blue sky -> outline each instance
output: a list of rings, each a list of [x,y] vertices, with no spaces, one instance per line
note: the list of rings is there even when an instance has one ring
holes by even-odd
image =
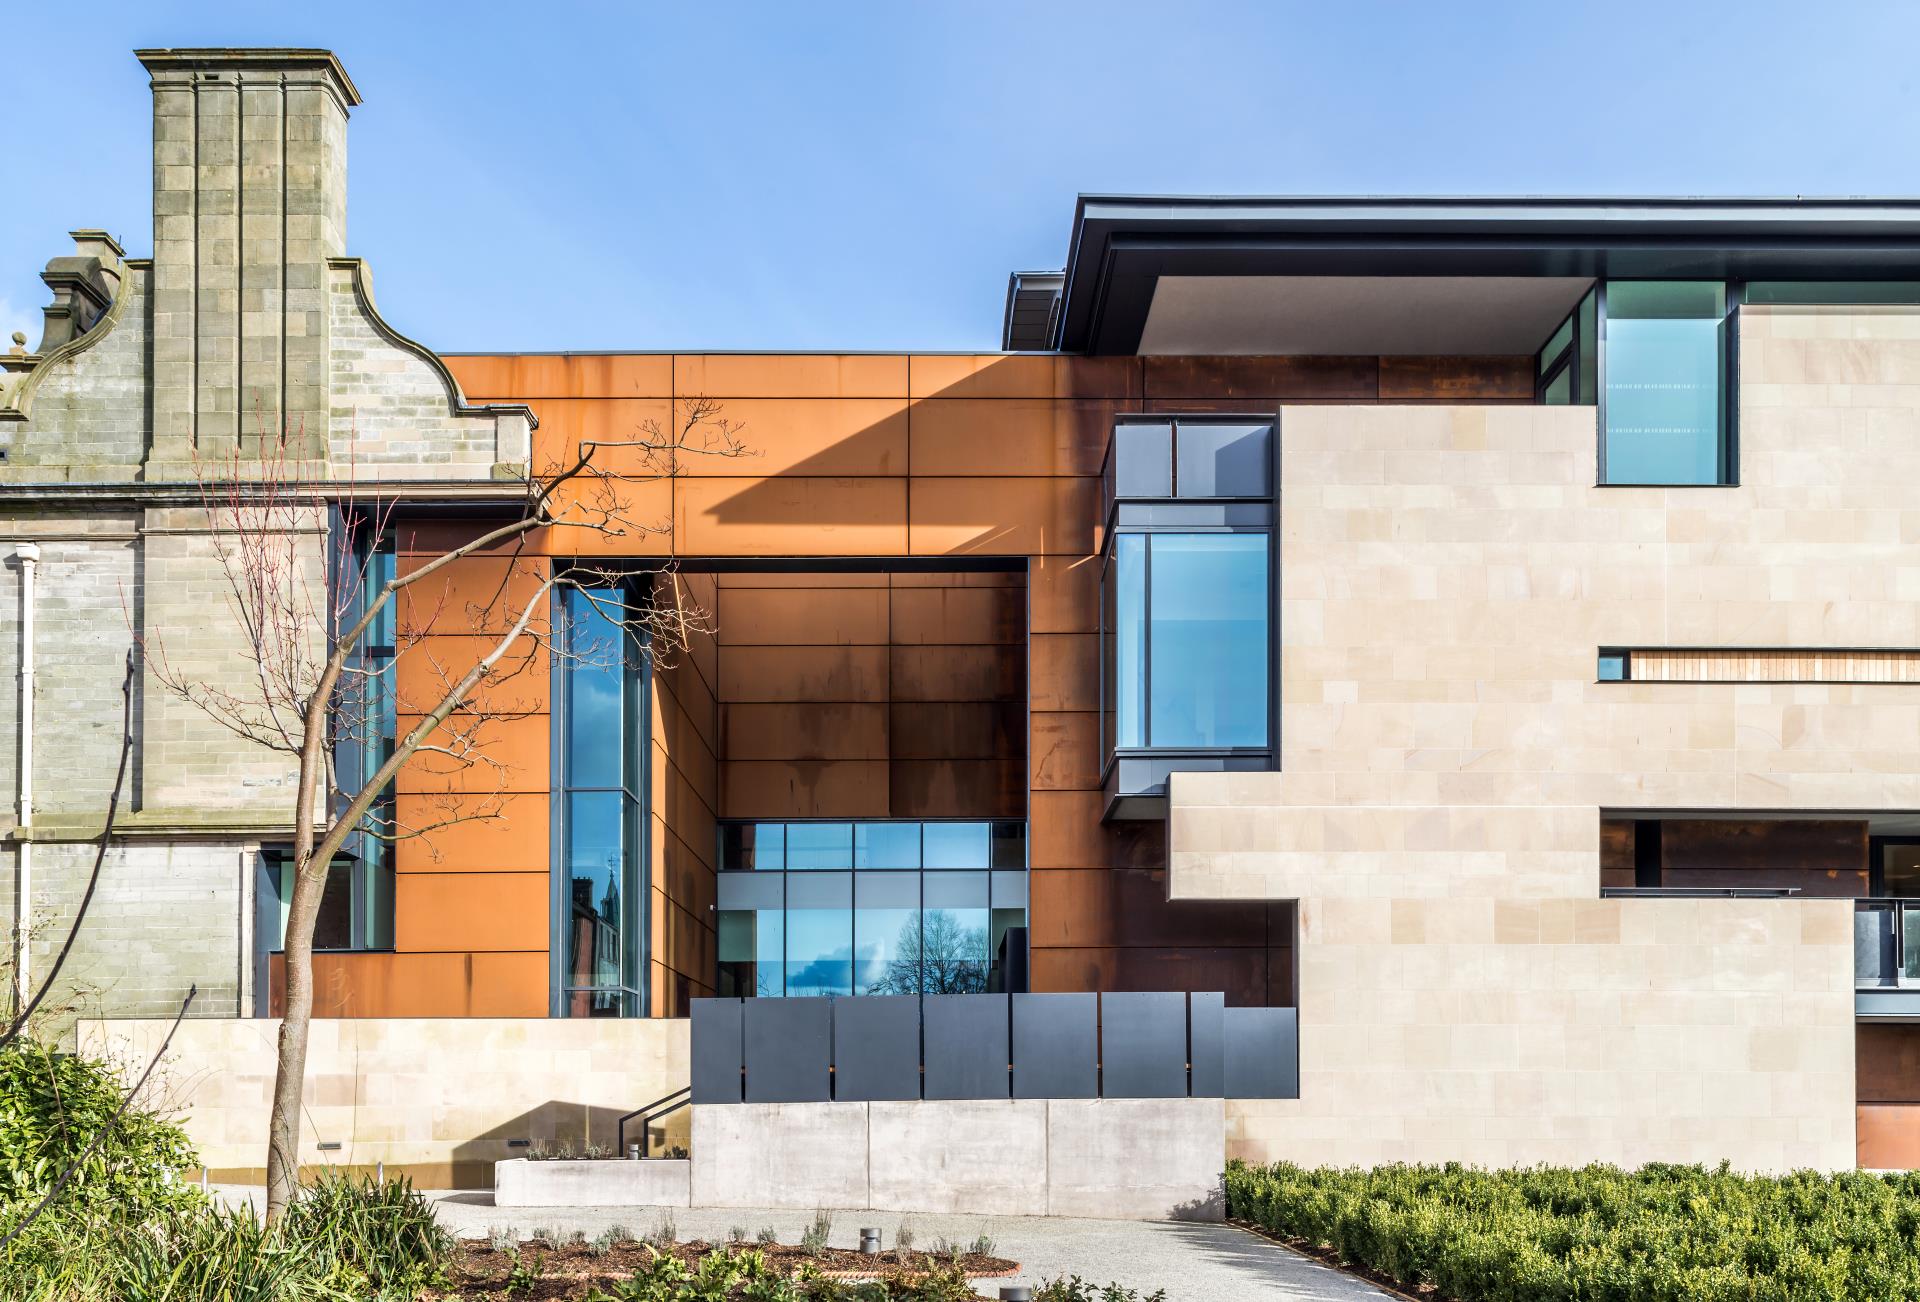
[[[1008,270],[1060,265],[1076,192],[1920,195],[1920,7],[1909,3],[1368,3],[875,3],[467,3],[100,0],[84,4],[11,4],[0,30],[0,329],[38,328],[39,270],[76,226],[106,226],[137,256],[151,251],[148,86],[130,50],[149,45],[317,45],[335,49],[365,96],[351,128],[349,251],[371,261],[383,310],[398,328],[441,350],[676,348],[994,348]]]

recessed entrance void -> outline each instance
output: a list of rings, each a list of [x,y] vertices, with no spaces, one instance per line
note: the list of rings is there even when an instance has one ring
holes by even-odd
[[[1223,991],[1228,1007],[1291,1006],[1294,988],[1293,905],[1168,900],[1164,823],[1104,824],[1094,726],[1099,674],[1095,634],[1031,630],[1029,584],[1071,582],[1052,572],[1031,580],[1025,559],[683,560],[675,578],[712,624],[684,657],[653,674],[650,824],[654,868],[650,934],[655,1015],[683,1016],[697,997]],[[1089,607],[1095,568],[1084,564]]]
[[[1600,822],[1601,894],[1694,901],[1688,907],[1712,907],[1712,897],[1778,898],[1782,925],[1817,932],[1846,925],[1849,900],[1853,938],[1857,1161],[1864,1169],[1920,1168],[1920,815],[1912,812],[1605,811]],[[1817,997],[1831,973],[1783,973],[1782,998]],[[1730,946],[1738,945],[1741,935],[1729,933]]]

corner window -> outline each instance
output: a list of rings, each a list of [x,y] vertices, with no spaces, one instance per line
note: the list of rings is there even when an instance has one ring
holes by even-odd
[[[1108,567],[1111,650],[1109,686],[1114,745],[1120,748],[1222,749],[1266,747],[1269,743],[1269,534],[1261,533],[1125,533],[1116,535]]]
[[[642,899],[639,876],[644,844],[644,809],[640,794],[644,784],[645,654],[625,625],[628,595],[620,589],[567,590],[562,594],[564,655],[555,659],[565,708],[563,847],[557,912],[562,1015],[603,1017],[640,1015],[643,986]]]
[[[1597,401],[1597,357],[1598,347],[1597,310],[1598,290],[1592,288],[1548,338],[1536,356],[1536,396],[1541,405],[1594,405]]]
[[[1717,485],[1731,482],[1729,443],[1729,366],[1731,354],[1727,287],[1718,281],[1614,281],[1606,284],[1604,311],[1604,412],[1601,457],[1601,482],[1616,485]]]

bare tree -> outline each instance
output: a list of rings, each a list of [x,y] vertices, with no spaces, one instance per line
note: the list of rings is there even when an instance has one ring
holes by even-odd
[[[292,888],[284,941],[284,1002],[268,1141],[266,1217],[276,1220],[298,1190],[298,1127],[313,1001],[312,948],[331,863],[356,834],[389,842],[425,835],[456,821],[503,818],[503,802],[480,780],[491,771],[505,789],[506,765],[492,749],[500,723],[539,710],[541,692],[515,699],[511,683],[550,658],[648,655],[668,663],[711,623],[674,574],[671,520],[637,519],[635,486],[677,476],[702,460],[750,455],[717,401],[697,397],[677,402],[669,422],[647,421],[626,441],[584,441],[571,461],[535,467],[502,511],[452,546],[413,536],[407,562],[388,577],[376,572],[364,539],[408,527],[408,504],[356,482],[353,466],[309,467],[292,458],[289,438],[261,440],[258,449],[200,469],[202,507],[240,638],[235,662],[210,668],[204,653],[187,663],[155,637],[141,639],[147,667],[162,691],[190,704],[240,739],[291,758],[297,772],[292,811]],[[382,802],[397,773],[411,762],[459,779],[462,793],[427,802],[427,815],[405,825]],[[563,630],[554,597],[563,589],[577,590],[616,631],[612,646],[574,646]],[[498,581],[456,603],[447,593],[462,561],[480,557],[505,558]],[[639,602],[610,601],[605,594],[633,577],[628,562],[569,559],[644,553],[652,581]],[[369,761],[343,772],[335,753],[366,747]],[[389,716],[400,721],[391,738],[380,735]],[[394,638],[375,653],[375,629]]]
[[[935,909],[913,916],[901,929],[883,975],[869,985],[869,992],[877,994],[951,994],[988,992],[991,965],[985,929],[965,927],[956,911]]]

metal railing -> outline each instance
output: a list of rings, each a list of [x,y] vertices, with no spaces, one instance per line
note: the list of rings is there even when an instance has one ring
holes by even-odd
[[[1632,887],[1601,887],[1601,898],[1790,898],[1802,893],[1801,887]]]
[[[1870,898],[1857,901],[1854,928],[1854,944],[1856,987],[1863,989],[1920,988],[1920,898]]]
[[[866,996],[840,998],[696,999],[691,1004],[692,1090],[696,1104],[864,1101],[1193,1097],[1269,1099],[1298,1098],[1299,1051],[1297,1010],[1290,1007],[1226,1007],[1224,994],[1217,991]]]
[[[689,1105],[691,1101],[691,1087],[682,1088],[622,1116],[618,1123],[618,1157],[628,1156],[626,1133],[628,1122],[636,1117],[640,1118],[638,1150],[637,1156],[642,1159],[650,1158],[651,1137],[649,1128],[651,1124]]]

